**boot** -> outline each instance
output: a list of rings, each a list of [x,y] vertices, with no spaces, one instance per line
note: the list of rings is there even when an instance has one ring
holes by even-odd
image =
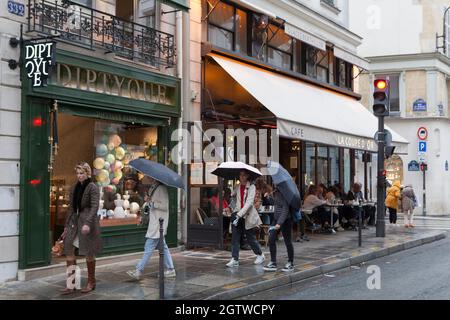
[[[65,287],[67,288],[61,289],[59,290],[62,295],[66,295],[69,294],[76,292],[76,288],[75,287],[72,289]],[[77,265],[76,260],[67,260],[66,263],[67,268],[68,268],[73,265]],[[74,274],[75,274],[75,270],[74,270],[69,274],[68,272],[68,278]],[[75,278],[72,283],[75,284]]]
[[[95,260],[91,261],[87,261],[88,277],[88,282],[86,288],[82,289],[81,292],[83,293],[87,293],[91,291],[95,290],[96,285],[95,274]]]

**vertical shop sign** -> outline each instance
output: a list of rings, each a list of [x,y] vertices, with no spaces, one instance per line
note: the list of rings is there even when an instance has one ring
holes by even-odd
[[[32,80],[32,87],[42,87],[47,85],[48,80],[51,69],[54,64],[55,60],[55,53],[56,43],[52,41],[50,42],[45,42],[33,43],[29,42],[24,45],[25,55],[25,66],[28,78]]]

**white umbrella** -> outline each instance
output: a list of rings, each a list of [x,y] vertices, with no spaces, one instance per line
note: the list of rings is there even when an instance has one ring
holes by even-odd
[[[253,180],[263,175],[258,169],[246,164],[242,162],[236,162],[230,161],[228,162],[224,162],[219,165],[215,170],[210,173],[221,177],[225,179],[234,179],[239,178],[240,171],[243,170],[247,171],[251,179]]]

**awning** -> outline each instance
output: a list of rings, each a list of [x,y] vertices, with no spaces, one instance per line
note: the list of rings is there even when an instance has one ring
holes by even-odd
[[[369,61],[358,56],[345,50],[341,49],[337,47],[334,47],[333,52],[334,50],[334,56],[361,68],[365,70],[369,70]]]
[[[378,119],[358,101],[350,97],[297,80],[252,66],[221,56],[209,54],[228,74],[277,117],[277,126],[280,136],[297,140],[309,141],[323,144],[373,152],[377,152],[377,145],[374,140],[374,136],[378,129]],[[407,147],[408,141],[392,130],[386,127],[392,133],[393,143],[396,147],[396,153],[407,153]]]
[[[185,11],[189,11],[189,4],[188,0],[157,0],[160,1],[162,3],[164,3],[177,9]]]

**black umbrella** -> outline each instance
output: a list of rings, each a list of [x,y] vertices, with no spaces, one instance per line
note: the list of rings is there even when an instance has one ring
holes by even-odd
[[[272,178],[273,183],[274,183],[286,201],[293,209],[297,210],[301,208],[301,203],[300,194],[296,185],[293,179],[289,173],[282,165],[278,163],[273,161],[268,161],[267,169]]]
[[[152,178],[168,186],[173,187],[180,188],[185,190],[185,186],[182,180],[182,177],[172,170],[165,166],[159,163],[150,160],[139,158],[129,162],[129,166],[135,169],[143,174]]]

